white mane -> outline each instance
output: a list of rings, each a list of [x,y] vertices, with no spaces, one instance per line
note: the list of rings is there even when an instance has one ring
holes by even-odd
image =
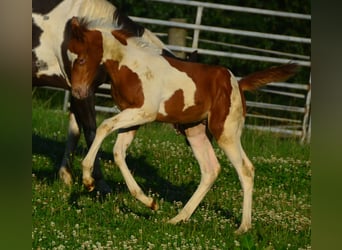
[[[121,29],[122,25],[118,26],[117,22],[114,19],[114,14],[117,9],[113,4],[106,0],[82,0],[79,8],[79,12],[78,16],[84,20],[88,29],[95,29],[104,32],[111,32],[112,30]],[[143,49],[147,51],[152,54],[156,54],[160,55],[163,49],[173,53],[165,47],[162,41],[157,38],[153,33],[146,29],[142,37],[132,37],[128,38],[128,42],[134,47]]]
[[[116,7],[112,4],[106,0],[83,0],[82,4],[80,5],[79,12],[79,17],[83,18],[87,21],[89,22],[88,28],[89,27],[101,27],[108,26],[108,28],[115,26],[113,22],[113,17],[115,10],[116,12]]]
[[[149,53],[154,54],[161,55],[163,47],[161,47],[157,45],[151,41],[145,39],[147,38],[141,37],[131,37],[127,40],[130,46],[131,45],[132,45]]]

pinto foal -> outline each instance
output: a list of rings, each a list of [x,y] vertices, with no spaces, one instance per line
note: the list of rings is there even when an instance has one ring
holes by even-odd
[[[120,129],[113,151],[115,161],[122,173],[131,194],[150,208],[157,209],[157,204],[152,198],[145,195],[132,176],[125,161],[126,150],[134,138],[135,131],[123,130],[130,127],[156,121],[184,124],[194,124],[185,128],[185,134],[199,164],[201,172],[201,178],[199,186],[179,214],[168,222],[173,223],[189,219],[192,214],[211,187],[216,179],[220,171],[220,165],[217,159],[212,146],[205,132],[206,126],[200,121],[207,119],[208,128],[220,147],[225,153],[237,171],[243,190],[243,204],[242,221],[237,233],[242,233],[251,228],[252,195],[254,179],[254,168],[243,149],[240,140],[246,112],[246,106],[243,91],[248,90],[253,90],[269,82],[285,80],[294,74],[297,67],[295,64],[289,64],[254,73],[238,81],[230,71],[223,67],[187,62],[160,55],[160,51],[138,38],[132,37],[127,33],[118,30],[95,28],[74,19],[72,37],[69,46],[70,52],[77,55],[72,71],[72,84],[82,86],[91,81],[94,76],[88,73],[94,71],[94,68],[103,63],[112,80],[112,97],[122,112],[108,119],[104,120],[97,130],[95,139],[88,153],[82,163],[83,167],[83,183],[89,191],[95,187],[91,174],[96,154],[104,138],[114,131]],[[96,40],[99,47],[91,53],[86,48]]]
[[[96,130],[95,93],[99,85],[109,80],[102,67],[93,67],[97,72],[97,76],[85,86],[78,88],[71,84],[71,65],[72,55],[68,55],[67,48],[71,26],[69,22],[73,16],[81,16],[88,19],[93,19],[100,20],[101,25],[109,25],[118,29],[124,30],[147,41],[164,50],[167,50],[166,46],[149,30],[136,23],[118,9],[113,4],[106,0],[56,0],[52,1],[40,0],[32,0],[32,86],[49,86],[71,90],[69,128],[68,133],[68,137],[62,162],[58,170],[60,178],[68,185],[72,185],[72,167],[73,155],[82,132],[84,134],[87,147],[91,145],[95,136]],[[111,192],[110,188],[105,181],[100,166],[100,162],[98,158],[95,161],[93,175],[96,181],[96,189],[104,193]],[[96,47],[96,43],[88,48]]]

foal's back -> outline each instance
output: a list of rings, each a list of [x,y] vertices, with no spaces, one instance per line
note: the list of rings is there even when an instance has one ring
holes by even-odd
[[[120,63],[121,66],[127,66],[132,72],[132,74],[137,74],[137,80],[141,83],[146,106],[155,105],[157,114],[156,120],[164,122],[183,123],[195,122],[206,118],[213,106],[221,106],[227,109],[231,104],[230,98],[233,87],[238,92],[239,88],[236,80],[229,70],[220,66],[212,66],[199,63],[189,62],[144,51],[138,48],[132,47],[128,43],[127,48],[127,52]],[[244,105],[240,102],[234,102],[234,105]]]

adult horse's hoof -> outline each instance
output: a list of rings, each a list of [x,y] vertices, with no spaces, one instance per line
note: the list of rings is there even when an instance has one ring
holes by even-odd
[[[95,188],[95,183],[94,179],[90,177],[91,178],[83,178],[83,183],[86,189],[90,192],[94,190]]]
[[[59,170],[59,176],[62,181],[68,186],[71,186],[72,184],[72,176],[69,170],[65,167],[61,167]]]
[[[112,190],[108,184],[102,179],[98,180],[96,180],[95,183],[95,190],[100,192],[101,194],[105,195],[109,193],[112,193]]]
[[[153,200],[150,206],[151,210],[154,210],[155,211],[159,209],[159,206],[157,202],[153,199]]]

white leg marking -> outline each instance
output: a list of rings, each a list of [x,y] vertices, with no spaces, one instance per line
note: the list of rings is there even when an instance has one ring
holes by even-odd
[[[195,127],[190,128],[185,131],[189,142],[192,148],[194,154],[200,166],[201,172],[201,180],[199,185],[194,193],[190,199],[179,213],[178,215],[173,218],[168,222],[174,224],[180,221],[188,220],[205,196],[210,189],[217,177],[220,171],[220,166],[212,146],[210,142],[205,133],[205,126],[201,124]]]
[[[243,204],[242,221],[240,226],[236,233],[240,234],[245,232],[251,228],[252,199],[252,195],[254,182],[254,168],[252,164],[246,155],[241,145],[239,134],[226,140],[222,136],[218,142],[220,146],[224,151],[235,168],[239,177],[243,191]]]
[[[218,140],[218,144],[223,150],[233,165],[237,172],[243,191],[243,208],[241,225],[235,232],[239,234],[245,232],[251,228],[252,199],[252,195],[254,183],[254,167],[246,155],[241,145],[240,139],[243,127],[244,121],[241,97],[236,79],[232,74],[231,80],[232,92],[230,97],[231,103],[229,113],[225,120],[223,132]]]
[[[130,130],[132,131],[118,133],[117,139],[114,147],[113,151],[115,162],[118,166],[125,180],[127,186],[130,192],[135,198],[139,200],[147,206],[154,210],[158,209],[157,205],[151,197],[147,197],[136,182],[129,169],[127,165],[125,160],[126,156],[126,151],[133,139],[135,134],[136,130]]]
[[[111,118],[104,120],[101,124],[97,129],[95,138],[86,156],[82,162],[83,170],[83,182],[86,188],[91,192],[94,188],[94,180],[91,175],[93,168],[94,160],[103,140],[105,139],[107,135],[120,128],[126,128],[142,124],[153,121],[155,119],[155,115],[151,115],[147,114],[144,110],[140,109],[127,109]]]

